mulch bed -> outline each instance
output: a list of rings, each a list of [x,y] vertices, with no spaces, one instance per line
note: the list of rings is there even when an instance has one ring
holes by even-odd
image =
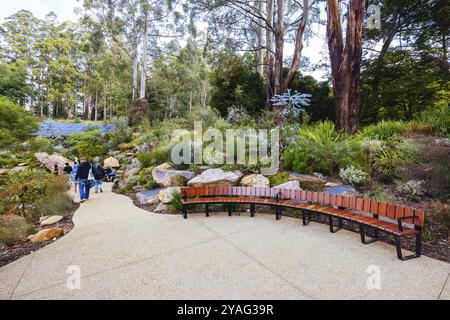
[[[0,255],[0,267],[10,263],[22,257],[32,253],[41,248],[55,241],[52,240],[37,243],[33,243],[27,239],[23,241],[13,245],[5,252]],[[75,212],[79,207],[81,205],[78,203],[74,203],[73,207],[69,210],[61,215],[65,217],[60,221],[50,227],[55,227],[64,228],[64,236],[72,230],[74,225],[72,219]]]

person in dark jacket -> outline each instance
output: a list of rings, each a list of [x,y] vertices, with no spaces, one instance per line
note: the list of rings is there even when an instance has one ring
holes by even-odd
[[[98,193],[98,191],[103,192],[102,187],[102,182],[105,176],[105,171],[100,163],[94,167],[93,174],[95,179],[94,186],[95,193]]]
[[[69,163],[65,163],[65,167],[63,168],[63,172],[68,175],[70,175],[71,174],[73,170],[72,165],[71,167]]]
[[[87,179],[89,178],[89,173],[92,168],[92,165],[88,162],[87,162],[85,157],[81,157],[79,166],[78,167],[77,172],[75,176],[75,183],[77,183],[78,181],[81,202],[83,202],[89,199],[90,183],[91,182]]]

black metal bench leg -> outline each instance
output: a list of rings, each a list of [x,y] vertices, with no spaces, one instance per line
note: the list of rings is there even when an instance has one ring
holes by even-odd
[[[209,217],[209,208],[208,204],[205,204],[205,213],[206,217]]]
[[[279,207],[277,207],[276,210],[276,220],[280,220],[281,218],[282,213],[282,209]]]
[[[375,228],[374,231],[374,237],[370,240],[366,241],[365,234],[365,228],[364,224],[359,224],[360,233],[361,237],[361,242],[364,244],[369,244],[374,242],[378,240],[378,229]]]
[[[338,227],[336,228],[334,228],[333,222],[333,218],[331,215],[327,217],[329,217],[329,223],[330,231],[331,233],[335,233],[342,229],[342,219],[340,218],[338,218]]]
[[[255,204],[251,204],[250,207],[251,218],[252,217],[256,216],[255,215],[255,210],[256,212],[255,207],[256,207]]]
[[[312,220],[312,213],[306,210],[302,210],[302,217],[303,225],[308,225]]]
[[[306,225],[310,222],[307,222],[307,218],[306,217],[307,214],[303,209],[302,214],[302,219],[303,225],[307,226]]]
[[[408,260],[420,257],[421,255],[421,245],[422,247],[421,240],[421,234],[417,234],[419,235],[416,235],[415,246],[415,254],[414,254],[407,256],[403,256],[401,246],[400,236],[394,236],[394,237],[398,259],[405,261]]]
[[[231,204],[227,206],[228,212],[228,216],[231,217],[232,216],[232,212],[233,212]]]
[[[187,216],[188,210],[186,205],[183,205],[182,210],[182,212],[184,219],[187,219]]]

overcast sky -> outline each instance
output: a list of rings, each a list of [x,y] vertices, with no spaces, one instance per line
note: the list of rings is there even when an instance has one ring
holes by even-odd
[[[73,21],[77,21],[77,16],[74,11],[74,7],[82,7],[82,0],[4,0],[0,0],[0,24],[6,18],[18,11],[23,9],[31,11],[36,16],[42,20],[49,12],[53,11],[58,17],[60,21],[68,20]],[[324,37],[325,29],[317,25],[313,27],[318,36],[311,39],[303,51],[303,56],[309,58],[311,63],[314,64],[319,63],[321,59],[321,54],[326,48],[326,43]],[[317,80],[324,80],[325,74],[321,69],[310,73],[305,71],[305,73],[313,75]],[[293,45],[287,45],[285,49],[285,57],[292,55]]]

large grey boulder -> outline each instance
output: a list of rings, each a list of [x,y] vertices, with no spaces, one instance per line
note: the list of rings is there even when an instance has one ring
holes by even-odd
[[[260,187],[269,187],[270,183],[269,179],[264,176],[260,174],[252,174],[243,177],[240,183],[241,186]]]
[[[143,205],[149,205],[156,204],[159,200],[159,193],[161,189],[154,189],[150,190],[144,190],[137,193],[136,192],[136,197],[140,204]]]
[[[35,153],[34,155],[39,162],[48,170],[52,172],[53,172],[55,164],[57,164],[59,169],[59,173],[61,174],[66,162],[70,162],[67,159],[62,156],[58,154],[54,154],[50,155],[44,152],[38,152],[40,153]]]
[[[168,204],[172,201],[173,197],[173,194],[176,192],[180,192],[180,188],[178,187],[171,187],[164,189],[160,190],[159,195],[159,199],[162,203],[167,204]]]
[[[161,169],[155,168],[152,172],[152,176],[155,182],[164,187],[178,186],[182,186],[188,181],[195,177],[195,173],[189,171],[179,170],[165,169]]]
[[[195,177],[188,182],[188,186],[198,187],[203,186],[216,186],[220,185],[225,186],[232,186],[237,185],[239,181],[243,175],[240,171],[236,170],[237,171],[224,171],[221,169],[207,169],[199,175]]]
[[[326,193],[343,196],[353,197],[357,197],[359,194],[357,190],[353,187],[349,185],[339,185],[341,186],[329,187],[324,190],[325,194]]]
[[[289,181],[287,182],[276,186],[273,188],[286,189],[291,189],[298,190],[302,190],[300,186],[300,185],[299,181]]]

